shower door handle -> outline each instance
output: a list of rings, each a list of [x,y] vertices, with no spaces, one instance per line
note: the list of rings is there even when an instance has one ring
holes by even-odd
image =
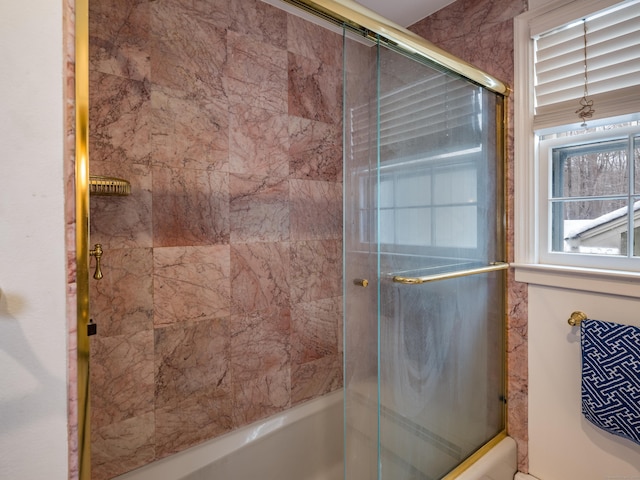
[[[412,285],[413,284],[420,284],[443,280],[456,278],[478,274],[486,273],[509,268],[509,264],[505,262],[493,262],[486,266],[469,269],[419,277],[413,277],[393,276],[392,278],[393,282]]]
[[[367,279],[354,279],[353,281],[354,285],[360,286],[364,288],[366,288],[367,287],[369,283]]]

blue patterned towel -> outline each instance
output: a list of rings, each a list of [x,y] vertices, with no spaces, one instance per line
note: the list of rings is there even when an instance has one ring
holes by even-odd
[[[582,412],[587,420],[608,432],[628,439],[640,444],[640,328],[595,320],[588,319],[581,322],[582,372]]]

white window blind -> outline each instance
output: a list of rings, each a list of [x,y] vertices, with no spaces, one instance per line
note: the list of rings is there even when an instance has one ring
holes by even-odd
[[[381,149],[402,146],[402,157],[424,152],[426,147],[430,152],[439,147],[437,137],[446,131],[457,134],[455,147],[460,150],[460,144],[464,139],[468,144],[479,145],[480,141],[482,107],[481,98],[481,88],[443,73],[435,71],[431,73],[425,72],[421,80],[381,93],[379,100],[379,145]],[[354,140],[353,155],[370,149],[371,135],[376,118],[374,104],[366,103],[349,110],[349,127]]]
[[[626,1],[608,10],[586,17],[587,33],[588,99],[593,100],[595,112],[592,119],[598,119],[640,112],[640,1]],[[536,105],[533,125],[536,130],[581,122],[576,113],[579,107],[579,101],[584,93],[584,40],[583,19],[579,18],[569,25],[534,37],[535,47],[535,95]]]

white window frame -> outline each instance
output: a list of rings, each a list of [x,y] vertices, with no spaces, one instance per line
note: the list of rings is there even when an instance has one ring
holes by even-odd
[[[614,5],[619,4],[621,0],[552,0],[515,18],[514,25],[514,155],[514,264],[517,281],[597,292],[640,297],[640,272],[611,268],[595,268],[591,266],[576,266],[545,263],[540,259],[540,223],[547,216],[541,212],[541,205],[545,205],[545,199],[541,197],[540,181],[544,182],[538,161],[539,145],[533,130],[534,100],[534,71],[533,67],[534,51],[532,32],[547,31]]]

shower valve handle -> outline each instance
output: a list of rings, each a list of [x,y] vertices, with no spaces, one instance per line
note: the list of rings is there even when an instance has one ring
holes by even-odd
[[[364,288],[368,286],[369,283],[367,279],[354,279],[353,283],[358,286],[360,286]]]
[[[94,279],[99,280],[103,278],[103,275],[101,269],[101,258],[103,253],[102,244],[95,244],[94,249],[89,251],[90,256],[94,256],[96,259],[96,267],[95,272],[93,276]]]

